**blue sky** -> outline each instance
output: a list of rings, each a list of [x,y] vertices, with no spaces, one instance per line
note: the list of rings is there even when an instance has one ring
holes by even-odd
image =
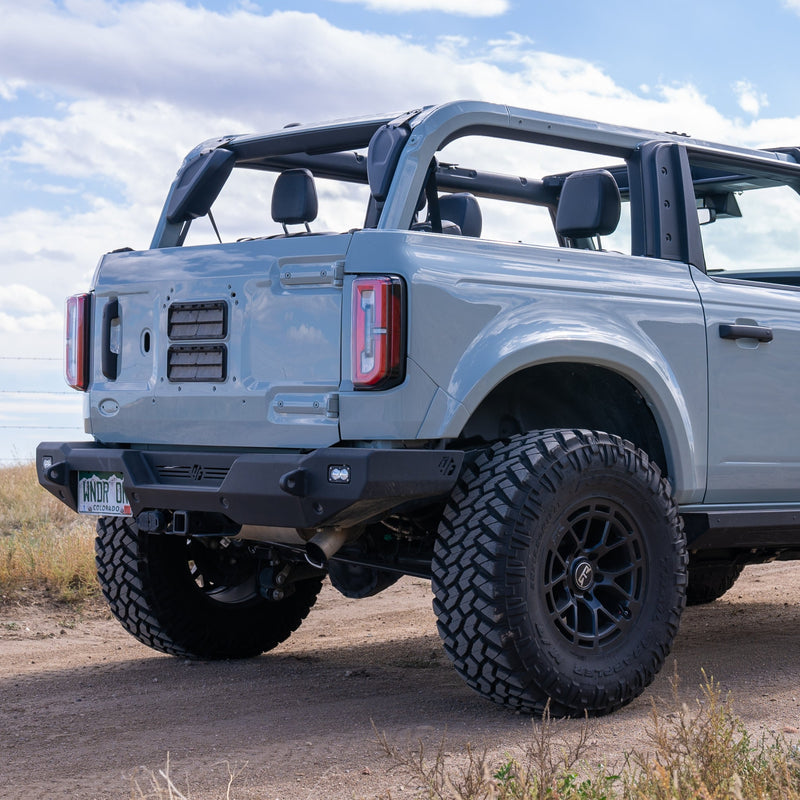
[[[88,288],[99,255],[118,246],[146,247],[171,178],[185,153],[198,142],[219,134],[265,130],[298,120],[307,121],[409,108],[452,99],[485,99],[646,128],[680,130],[705,138],[757,146],[800,143],[800,53],[800,0],[644,3],[579,0],[551,3],[517,0],[298,0],[292,3],[222,0],[147,2],[96,0],[0,0],[0,417],[0,463],[31,456],[36,441],[80,436],[82,398],[66,388],[61,375],[63,297]]]

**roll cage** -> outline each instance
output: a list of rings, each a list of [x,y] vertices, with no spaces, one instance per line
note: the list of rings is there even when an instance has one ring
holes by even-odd
[[[187,156],[172,185],[150,248],[180,246],[193,219],[207,215],[233,168],[276,172],[305,167],[316,177],[371,186],[363,228],[408,229],[415,218],[420,196],[435,197],[436,192],[468,192],[479,197],[547,207],[554,216],[567,172],[537,177],[496,173],[439,161],[436,155],[449,143],[464,136],[477,135],[548,145],[605,155],[625,161],[609,165],[623,200],[632,201],[632,254],[682,260],[704,269],[702,249],[693,217],[697,206],[718,205],[716,213],[736,215],[735,206],[722,201],[733,192],[756,187],[730,171],[730,164],[740,160],[745,175],[777,176],[796,188],[800,186],[800,147],[756,150],[714,144],[676,134],[634,129],[480,102],[456,102],[397,114],[360,118],[319,125],[294,125],[263,135],[227,136],[202,143]],[[639,204],[656,202],[660,213],[647,219]],[[687,152],[702,166],[689,167]]]

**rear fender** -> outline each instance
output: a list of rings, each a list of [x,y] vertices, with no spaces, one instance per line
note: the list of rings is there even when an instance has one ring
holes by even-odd
[[[559,319],[557,324],[535,319],[515,319],[513,339],[508,339],[509,319],[497,319],[474,340],[456,366],[449,384],[433,402],[418,434],[419,439],[458,438],[470,417],[491,391],[512,375],[535,365],[558,363],[590,364],[610,370],[626,378],[641,394],[651,411],[659,429],[678,502],[695,502],[701,499],[706,477],[706,416],[705,341],[699,309],[697,319],[682,325],[654,320],[635,328],[602,312],[590,317],[583,313],[580,321]]]

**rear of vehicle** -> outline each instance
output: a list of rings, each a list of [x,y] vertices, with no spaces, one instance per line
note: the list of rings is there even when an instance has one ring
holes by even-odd
[[[203,144],[187,157],[172,187],[149,250],[121,250],[102,257],[90,291],[67,301],[66,380],[85,395],[86,424],[93,443],[43,443],[36,454],[41,483],[78,512],[99,515],[97,557],[101,586],[115,614],[133,635],[158,650],[194,657],[240,657],[268,650],[287,637],[307,614],[327,573],[345,595],[366,597],[407,573],[424,574],[430,569],[414,548],[397,553],[403,535],[387,528],[366,537],[370,544],[347,554],[347,545],[396,508],[440,507],[458,476],[462,453],[410,442],[436,389],[428,379],[406,366],[407,283],[381,259],[350,267],[347,256],[355,231],[378,220],[368,202],[366,146],[386,119],[377,118],[317,127],[297,127],[266,137],[240,137]],[[409,409],[377,443],[341,430],[341,398],[393,393],[395,406]],[[344,548],[335,564],[328,559]]]

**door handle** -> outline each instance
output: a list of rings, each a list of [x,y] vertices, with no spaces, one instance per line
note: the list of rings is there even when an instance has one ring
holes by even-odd
[[[755,339],[760,342],[769,342],[773,340],[773,333],[771,328],[756,325],[740,324],[719,324],[719,334],[720,338],[732,340],[746,338]]]

